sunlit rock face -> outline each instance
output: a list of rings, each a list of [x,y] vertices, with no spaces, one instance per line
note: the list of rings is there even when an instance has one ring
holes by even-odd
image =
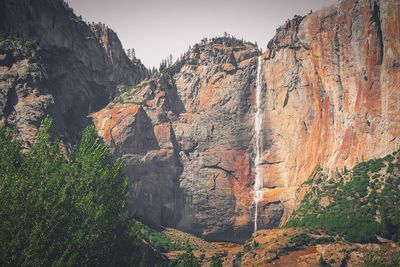
[[[38,127],[44,116],[49,115],[54,119],[54,132],[62,135],[69,141],[76,139],[80,134],[82,128],[91,122],[86,116],[91,112],[96,111],[107,105],[116,92],[118,84],[134,84],[146,77],[147,71],[137,59],[130,60],[126,55],[116,34],[106,26],[102,24],[87,24],[74,14],[70,8],[62,1],[54,0],[33,1],[15,0],[2,0],[0,4],[0,32],[6,36],[6,40],[0,43],[0,124],[8,126],[16,131],[18,137],[28,145],[33,142]]]
[[[229,38],[218,38],[197,45],[185,54],[183,58],[160,75],[146,81],[118,99],[119,103],[112,104],[92,116],[100,134],[111,145],[116,154],[124,157],[130,182],[129,208],[133,215],[151,224],[171,226],[200,235],[208,239],[240,241],[248,237],[253,230],[254,216],[254,135],[255,95],[258,49],[253,45]],[[305,194],[300,186],[318,166],[332,172],[345,167],[350,168],[358,162],[385,155],[397,149],[400,143],[400,46],[400,1],[358,1],[348,0],[303,17],[296,17],[279,28],[262,56],[262,149],[260,171],[263,181],[263,197],[259,205],[259,228],[269,228],[284,224]]]
[[[136,88],[118,98],[119,103],[113,103],[92,116],[101,136],[111,144],[115,153],[124,157],[130,182],[129,208],[133,215],[150,224],[174,227],[200,235],[212,240],[245,240],[252,232],[252,185],[254,180],[253,163],[253,123],[255,83],[258,49],[252,44],[228,38],[220,38],[197,45],[185,54],[182,60],[173,65],[160,75],[142,83]]]
[[[270,188],[264,194],[264,204],[280,201],[286,207],[281,222],[286,220],[304,192],[295,188],[306,180],[319,165],[333,173],[346,167],[351,168],[358,162],[384,156],[400,147],[400,70],[399,66],[400,52],[400,1],[356,1],[348,0],[303,17],[293,19],[277,30],[277,34],[268,45],[268,50],[264,53],[265,111],[263,120],[265,131],[264,141],[266,145],[263,156],[265,162],[264,175],[264,187]],[[263,213],[267,217],[269,212],[267,208]]]

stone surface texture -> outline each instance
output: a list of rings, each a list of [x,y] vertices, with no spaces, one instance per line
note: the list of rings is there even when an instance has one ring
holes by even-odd
[[[116,93],[118,85],[123,84],[128,85],[135,84],[147,76],[147,69],[136,59],[128,59],[116,34],[106,26],[102,24],[88,24],[74,14],[67,4],[59,0],[44,0],[38,1],[16,0],[5,0],[0,2],[0,31],[5,37],[5,41],[0,42],[0,123],[14,129],[21,140],[25,141],[28,147],[33,141],[38,127],[44,116],[49,115],[54,118],[54,129],[57,134],[62,134],[67,140],[72,141],[79,136],[81,129],[90,122],[87,115],[104,107]]]
[[[173,227],[202,236],[209,240],[241,241],[248,237],[253,229],[254,140],[255,84],[259,51],[255,46],[232,38],[215,38],[196,45],[179,61],[161,73],[142,83],[131,92],[121,96],[120,103],[112,104],[92,116],[100,134],[113,146],[115,153],[125,158],[131,183],[129,208],[133,214],[148,223]],[[300,185],[309,178],[318,167],[333,171],[350,168],[358,162],[385,155],[397,149],[400,143],[400,45],[400,1],[346,0],[303,17],[297,16],[280,27],[262,55],[263,93],[262,162],[261,171],[264,182],[264,196],[260,206],[260,228],[269,228],[284,224],[304,196],[305,191]]]

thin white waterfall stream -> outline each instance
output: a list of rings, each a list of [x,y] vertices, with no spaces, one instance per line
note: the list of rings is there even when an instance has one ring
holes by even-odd
[[[262,135],[261,137],[262,131],[262,67],[261,56],[259,56],[258,59],[257,75],[256,86],[256,110],[254,123],[255,135],[255,154],[256,152],[255,161],[255,168],[254,197],[255,208],[254,225],[254,231],[257,231],[258,215],[258,204],[262,197],[263,193],[262,189],[263,185],[263,180],[260,174],[260,170],[262,145]]]

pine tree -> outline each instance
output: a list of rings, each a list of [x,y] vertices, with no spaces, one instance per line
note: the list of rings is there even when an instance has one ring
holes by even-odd
[[[170,263],[169,267],[200,267],[199,261],[197,259],[194,255],[191,248],[188,246],[184,253],[180,254],[176,260]]]
[[[222,267],[222,261],[218,255],[214,255],[212,256],[212,260],[210,266],[211,267]]]
[[[161,62],[159,69],[161,73],[164,69],[168,68],[167,67],[167,62],[164,58]]]
[[[38,131],[36,142],[28,153],[21,153],[21,146],[13,140],[13,134],[0,127],[0,245],[0,266],[41,266],[56,265],[60,266],[87,265],[125,266],[130,265],[137,240],[131,233],[126,203],[127,191],[127,181],[121,172],[122,164],[120,160],[114,161],[110,151],[97,135],[93,125],[86,129],[79,144],[75,146],[68,161],[60,150],[60,142],[50,137],[51,120],[46,118]]]

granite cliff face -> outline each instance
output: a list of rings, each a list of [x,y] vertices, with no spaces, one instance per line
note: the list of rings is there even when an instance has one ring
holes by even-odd
[[[130,209],[132,214],[148,223],[173,227],[200,235],[210,240],[220,239],[238,241],[246,239],[253,230],[254,210],[254,135],[255,93],[258,51],[254,45],[229,38],[217,38],[194,46],[182,59],[158,76],[154,76],[117,98],[114,102],[92,116],[100,135],[111,145],[116,154],[125,158],[127,172],[130,179]],[[386,155],[400,146],[400,93],[398,89],[400,82],[400,1],[347,0],[301,18],[297,16],[278,29],[262,56],[263,91],[262,96],[263,109],[261,174],[263,178],[264,196],[259,209],[259,228],[269,228],[283,224],[305,194],[300,185],[319,167],[332,172],[345,167],[350,168],[358,162]]]
[[[132,214],[150,224],[163,225],[174,227],[213,239],[244,240],[252,232],[251,213],[252,197],[249,191],[253,182],[252,151],[252,140],[254,88],[258,50],[254,45],[229,38],[218,38],[211,41],[197,45],[184,56],[182,60],[173,65],[157,77],[148,80],[119,97],[115,102],[92,116],[100,134],[113,148],[116,154],[125,158],[126,167],[131,183],[129,206]]]
[[[348,0],[304,17],[296,17],[277,30],[277,34],[268,45],[268,50],[263,55],[265,87],[264,139],[265,149],[263,157],[265,163],[263,170],[264,186],[269,188],[264,195],[264,203],[281,201],[286,207],[282,222],[286,220],[291,211],[297,204],[303,193],[298,187],[309,177],[318,166],[333,173],[338,169],[353,167],[356,163],[384,156],[399,148],[400,122],[400,70],[399,66],[400,54],[400,1],[358,1]]]
[[[116,93],[118,84],[135,84],[147,76],[147,71],[137,59],[128,59],[115,33],[102,24],[96,24],[88,25],[74,14],[70,8],[62,1],[58,0],[30,1],[26,0],[5,0],[0,2],[0,31],[6,38],[0,44],[0,123],[15,129],[19,137],[28,144],[33,141],[38,126],[45,115],[49,113],[54,119],[54,129],[56,133],[63,134],[66,139],[70,141],[80,134],[81,129],[90,122],[87,115],[104,107]]]

